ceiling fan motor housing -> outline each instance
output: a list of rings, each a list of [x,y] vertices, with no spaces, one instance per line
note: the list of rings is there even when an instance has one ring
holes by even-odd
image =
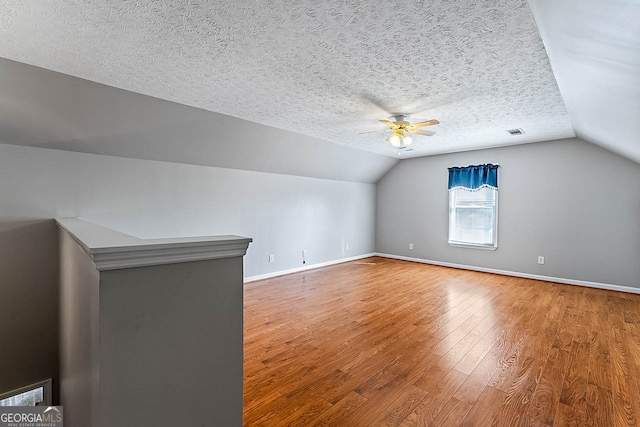
[[[406,120],[408,118],[407,115],[403,114],[398,114],[391,117],[395,120],[395,124],[402,126],[407,126],[411,124]]]

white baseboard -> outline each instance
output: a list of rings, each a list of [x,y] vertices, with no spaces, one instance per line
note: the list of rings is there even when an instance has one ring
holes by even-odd
[[[610,284],[569,279],[517,272],[488,268],[473,266],[423,259],[380,253],[375,253],[375,256],[409,261],[434,265],[484,272],[510,276],[519,277],[552,282],[609,290],[638,294],[640,294],[640,288]]]
[[[252,276],[244,278],[244,283],[247,283],[256,281],[275,277],[309,270],[323,267],[342,263],[356,260],[371,257],[377,255],[374,253],[370,253],[351,257],[339,259],[321,263],[306,265],[301,267],[285,270],[259,275]]]

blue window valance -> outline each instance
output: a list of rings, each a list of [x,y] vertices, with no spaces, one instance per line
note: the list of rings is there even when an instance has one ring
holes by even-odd
[[[472,190],[487,186],[498,189],[498,169],[499,165],[489,164],[484,164],[482,165],[473,165],[465,167],[453,167],[449,168],[449,181],[448,186],[449,190],[454,188],[461,187]]]

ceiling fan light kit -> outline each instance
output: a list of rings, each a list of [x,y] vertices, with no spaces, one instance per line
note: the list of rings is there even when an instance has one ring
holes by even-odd
[[[399,148],[404,147],[410,145],[412,141],[411,137],[402,131],[397,130],[387,139],[394,147]]]

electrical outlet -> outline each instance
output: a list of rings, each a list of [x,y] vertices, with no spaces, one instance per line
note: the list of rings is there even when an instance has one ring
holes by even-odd
[[[545,259],[544,256],[538,256],[538,264],[543,264],[545,263]]]
[[[349,244],[345,244],[345,251],[349,251]]]
[[[302,263],[305,264],[306,264],[306,250],[302,250]]]
[[[274,262],[274,258],[275,258],[273,254],[269,255],[269,263],[273,263]]]
[[[414,249],[414,247],[413,243],[409,243],[409,249],[412,250]]]

